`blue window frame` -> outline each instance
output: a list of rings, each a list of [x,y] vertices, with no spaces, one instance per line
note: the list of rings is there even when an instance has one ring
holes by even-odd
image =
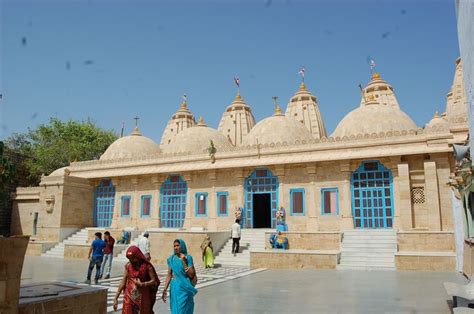
[[[338,215],[339,213],[339,203],[338,188],[324,188],[322,189],[321,190],[321,215]]]
[[[127,195],[121,197],[121,216],[124,217],[130,217],[131,205],[131,196]]]
[[[290,189],[290,215],[293,216],[301,216],[305,215],[306,210],[305,209],[305,192],[304,188],[297,188],[293,189]]]
[[[207,199],[208,193],[204,192],[198,192],[196,193],[195,194],[195,216],[198,217],[203,217],[207,216]]]
[[[151,207],[151,202],[152,196],[150,195],[144,195],[142,196],[141,197],[141,217],[150,217],[152,208]]]
[[[217,212],[218,216],[228,216],[228,192],[217,192]]]
[[[185,220],[187,197],[187,182],[182,179],[180,175],[170,175],[161,187],[160,216],[161,227],[166,228],[182,228]]]
[[[108,227],[111,225],[114,211],[115,195],[115,188],[112,183],[112,180],[109,179],[102,180],[95,189],[94,194],[94,220],[95,226],[100,227]]]

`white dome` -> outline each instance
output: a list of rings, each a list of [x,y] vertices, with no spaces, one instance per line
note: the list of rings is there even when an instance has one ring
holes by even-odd
[[[69,170],[65,170],[68,168],[66,167],[63,167],[59,168],[50,173],[49,176],[53,177],[54,176],[62,176],[69,173]]]
[[[215,129],[209,127],[203,122],[201,117],[198,124],[192,127],[190,127],[177,134],[172,142],[168,145],[162,147],[164,153],[182,153],[187,152],[198,153],[202,153],[206,152],[210,145],[211,139],[218,153],[222,149],[229,149],[233,147],[224,135]]]
[[[294,144],[298,141],[302,143],[311,141],[313,138],[309,130],[300,122],[293,118],[284,115],[280,113],[278,108],[277,112],[272,116],[258,122],[245,138],[244,145],[253,145],[258,143],[262,145],[281,142],[280,143],[286,142],[289,145]]]
[[[147,157],[159,154],[160,150],[159,145],[149,138],[141,135],[137,128],[136,128],[132,134],[127,136],[122,137],[113,142],[102,155],[100,158],[100,160],[126,159]]]
[[[392,131],[415,130],[418,128],[412,119],[406,114],[398,108],[392,106],[382,105],[371,105],[360,107],[352,111],[343,118],[338,125],[331,137],[339,137],[362,134],[368,134]]]
[[[404,131],[415,130],[418,128],[412,119],[406,114],[400,108],[392,87],[383,80],[377,72],[373,73],[370,83],[363,89],[363,96],[361,100],[360,107],[347,114],[339,123],[331,137],[340,137],[363,134],[384,133],[390,131]]]
[[[450,132],[449,123],[446,119],[444,114],[441,118],[436,111],[434,116],[430,122],[426,124],[425,129],[428,133],[436,133],[441,132],[448,133]]]

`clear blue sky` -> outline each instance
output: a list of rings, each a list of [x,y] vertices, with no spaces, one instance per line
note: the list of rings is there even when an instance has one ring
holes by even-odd
[[[139,115],[141,132],[158,142],[169,118],[179,108],[182,93],[187,92],[189,107],[196,117],[203,116],[208,125],[217,128],[222,113],[235,97],[234,75],[240,76],[242,96],[252,107],[256,119],[261,120],[273,113],[272,96],[278,96],[280,104],[284,106],[297,89],[300,81],[297,71],[305,64],[307,86],[317,97],[328,132],[332,132],[340,120],[360,103],[358,83],[367,84],[370,75],[369,56],[375,59],[378,71],[394,87],[402,109],[421,127],[432,118],[434,111],[444,111],[447,93],[452,83],[455,60],[459,55],[454,4],[453,0],[427,1],[374,1],[338,0],[332,1],[260,0],[250,1],[114,1],[108,0],[70,1],[47,1],[3,0],[1,7],[1,94],[1,138],[33,128],[54,116],[64,119],[84,119],[91,117],[99,126],[120,132],[122,120],[126,122],[126,133],[131,131],[134,116]]]

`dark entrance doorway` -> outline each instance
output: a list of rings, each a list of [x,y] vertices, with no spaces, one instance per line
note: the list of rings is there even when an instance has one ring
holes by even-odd
[[[253,228],[271,228],[271,193],[262,193],[260,194],[253,194],[253,211],[254,215],[253,220]]]

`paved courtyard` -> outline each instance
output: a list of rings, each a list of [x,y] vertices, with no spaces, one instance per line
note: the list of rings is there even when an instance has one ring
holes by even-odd
[[[251,273],[246,268],[232,267],[209,270],[198,269],[199,291],[195,299],[195,313],[413,313],[451,313],[450,301],[442,285],[444,281],[463,283],[467,281],[463,276],[456,273],[377,271],[325,270],[268,270]],[[88,261],[67,260],[37,257],[26,257],[22,277],[22,283],[50,280],[84,282]],[[104,286],[110,287],[109,298],[114,295],[123,269],[123,264],[116,263],[113,268],[111,279],[100,283]],[[168,305],[158,300],[154,312],[169,313]],[[158,265],[158,270],[161,281],[164,282],[166,270]]]

